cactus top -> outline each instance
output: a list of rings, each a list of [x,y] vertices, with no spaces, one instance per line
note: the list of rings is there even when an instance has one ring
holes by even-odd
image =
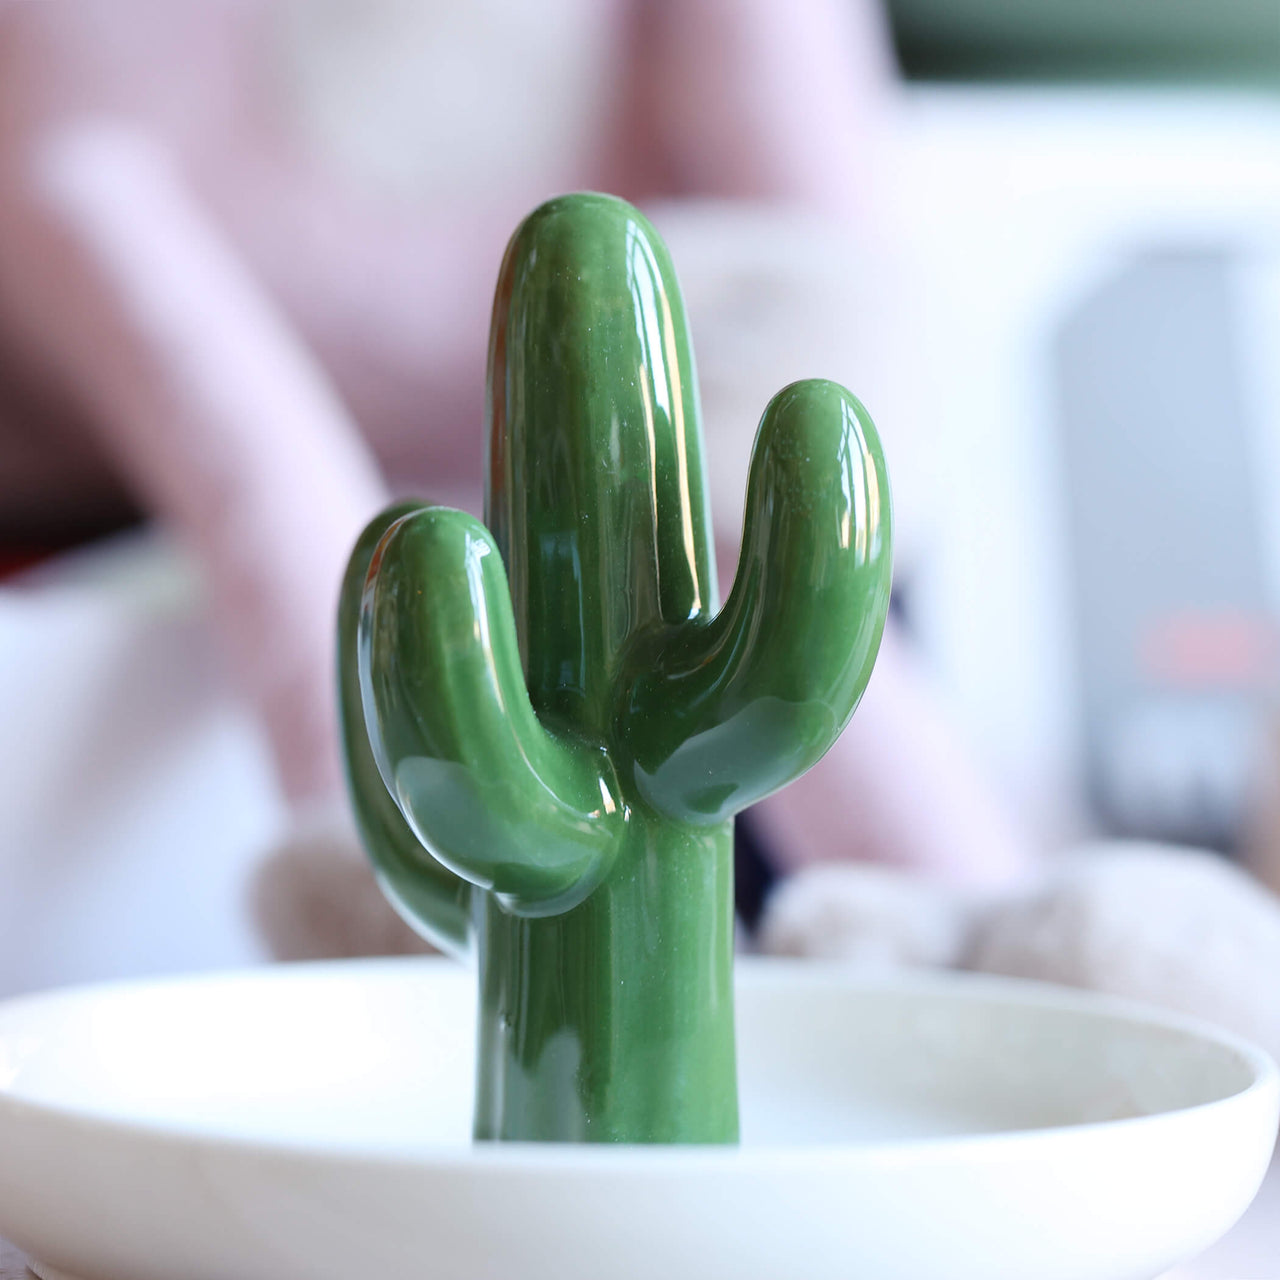
[[[486,519],[506,564],[529,691],[534,707],[603,737],[608,729],[620,664],[632,637],[655,626],[713,614],[718,604],[702,458],[700,410],[695,367],[679,288],[666,247],[640,211],[609,195],[583,194],[551,200],[526,218],[511,240],[498,279],[491,330],[487,412],[489,417]]]

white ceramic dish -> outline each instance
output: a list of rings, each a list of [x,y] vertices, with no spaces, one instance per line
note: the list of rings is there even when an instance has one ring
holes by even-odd
[[[1204,1027],[1046,987],[953,976],[869,981],[818,966],[744,962],[738,982],[744,1145],[736,1149],[475,1146],[469,1142],[473,977],[441,961],[406,960],[289,967],[222,976],[72,990],[0,1004],[0,1232],[47,1265],[89,1280],[596,1280],[847,1280],[1141,1280],[1203,1249],[1232,1224],[1253,1197],[1272,1150],[1280,1098],[1278,1070],[1262,1052]]]

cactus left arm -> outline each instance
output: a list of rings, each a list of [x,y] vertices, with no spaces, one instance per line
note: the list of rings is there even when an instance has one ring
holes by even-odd
[[[371,560],[385,533],[403,517],[422,507],[409,501],[389,508],[369,523],[357,543],[344,576],[339,607],[338,644],[339,716],[350,796],[359,832],[384,892],[404,918],[438,948],[461,959],[470,951],[472,926],[472,886],[435,861],[423,847],[381,779],[368,736],[360,687],[357,648],[360,606]]]
[[[741,557],[731,596],[711,622],[691,621],[667,637],[624,700],[615,736],[621,757],[630,761],[636,788],[650,805],[678,820],[700,824],[718,822],[780,788],[816,763],[843,730],[869,679],[886,619],[891,581],[891,517],[888,484],[880,443],[870,418],[857,400],[836,383],[814,380],[792,384],[774,397],[763,416],[752,461]]]
[[[627,816],[604,748],[543,725],[532,708],[522,669],[509,590],[500,554],[488,530],[468,514],[440,507],[425,507],[392,524],[374,552],[364,590],[359,629],[359,671],[365,719],[381,778],[414,832],[438,863],[477,888],[493,891],[512,911],[531,916],[561,913],[583,899],[600,882],[620,845]]]

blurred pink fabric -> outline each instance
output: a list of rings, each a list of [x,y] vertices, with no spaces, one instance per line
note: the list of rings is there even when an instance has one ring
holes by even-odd
[[[467,26],[465,6],[372,4],[358,16],[389,46],[454,39],[485,58],[473,72],[507,91],[510,68],[527,75],[526,101],[504,98],[496,115],[452,109],[438,173],[428,164],[400,185],[364,180],[323,156],[287,109],[292,59],[309,42],[333,57],[358,48],[362,31],[312,30],[306,5],[223,0],[174,7],[160,0],[53,0],[0,7],[0,348],[28,377],[23,412],[9,423],[72,422],[40,449],[18,426],[0,434],[0,502],[13,493],[35,510],[70,493],[91,502],[104,456],[140,505],[166,519],[195,550],[211,581],[220,624],[245,686],[263,710],[284,790],[300,811],[330,802],[341,788],[332,696],[332,612],[344,558],[360,525],[399,487],[476,508],[484,354],[490,292],[505,237],[528,207],[559,189],[602,186],[634,199],[712,197],[802,207],[854,227],[873,217],[878,146],[892,105],[892,78],[880,13],[868,2],[747,0],[559,0],[538,18],[581,46],[581,60],[530,68],[536,28],[493,36],[491,4]],[[766,830],[788,864],[844,855],[894,861],[962,879],[997,883],[1019,875],[1028,850],[891,636],[871,692],[841,744],[805,780],[763,807]],[[553,116],[564,124],[565,142],[537,173],[500,162]],[[475,154],[494,157],[478,191]],[[717,537],[736,544],[736,510]],[[741,450],[749,450],[754,422],[741,423]]]

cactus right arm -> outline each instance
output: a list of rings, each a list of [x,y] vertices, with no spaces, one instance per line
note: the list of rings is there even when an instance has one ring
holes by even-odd
[[[559,914],[577,904],[602,880],[620,844],[628,816],[603,747],[546,728],[533,710],[523,675],[505,570],[490,533],[480,522],[462,512],[429,506],[392,523],[374,550],[364,589],[359,628],[358,663],[366,726],[383,782],[414,832],[439,863],[478,888],[493,891],[510,910],[527,915]]]
[[[699,824],[720,822],[798,777],[828,750],[847,722],[868,681],[880,642],[889,603],[892,541],[888,482],[878,436],[866,411],[846,389],[824,379],[793,383],[773,398],[762,419],[751,466],[741,558],[730,598],[712,622],[693,621],[659,634],[659,651],[639,654],[642,666],[623,703],[615,729],[618,758],[630,761],[637,788],[648,804],[678,821]]]

